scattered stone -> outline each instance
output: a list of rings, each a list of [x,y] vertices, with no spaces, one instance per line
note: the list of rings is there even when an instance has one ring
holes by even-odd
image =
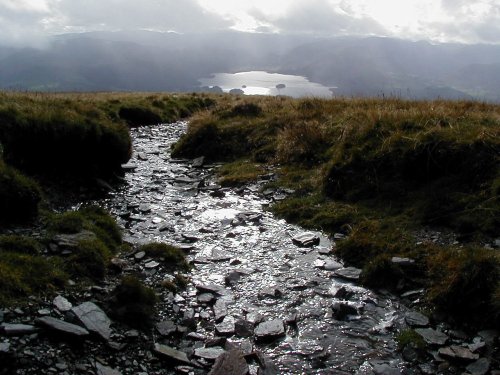
[[[259,363],[258,375],[274,375],[278,374],[278,369],[271,359],[267,356],[262,353],[257,351],[255,354],[257,362]]]
[[[142,260],[146,255],[146,254],[144,251],[140,251],[138,252],[134,255],[134,258],[137,260]]]
[[[373,373],[376,375],[400,375],[402,371],[398,368],[392,367],[390,364],[386,363],[372,363],[373,369]]]
[[[234,335],[235,331],[235,321],[234,317],[230,316],[226,316],[222,321],[221,323],[215,325],[215,330],[218,335],[223,336],[230,336]]]
[[[255,325],[263,321],[264,318],[263,315],[257,312],[249,312],[246,317],[247,321],[254,325]]]
[[[411,266],[415,264],[415,260],[409,258],[393,257],[392,256],[391,261],[392,263],[403,267],[407,266]]]
[[[204,335],[196,332],[191,332],[187,335],[187,339],[188,338],[195,341],[204,341],[208,338]]]
[[[335,271],[335,270],[343,268],[343,265],[340,263],[336,261],[331,260],[327,260],[324,265],[323,268],[328,271]]]
[[[292,239],[293,243],[300,247],[311,247],[319,244],[320,242],[320,238],[316,234],[308,232],[300,234],[299,234],[293,237]]]
[[[213,308],[214,313],[216,322],[220,321],[221,320],[226,316],[228,312],[226,303],[221,299],[218,299],[214,305]]]
[[[191,166],[194,168],[199,168],[203,167],[205,161],[205,157],[200,157],[192,160]]]
[[[5,354],[9,353],[11,344],[8,342],[1,342],[0,345],[0,354]]]
[[[92,302],[86,302],[74,308],[71,310],[82,324],[84,325],[86,329],[97,334],[108,342],[111,334],[110,326],[111,322],[107,315],[97,305]]]
[[[147,161],[148,159],[147,155],[145,153],[141,152],[142,153],[138,153],[137,158],[142,161]]]
[[[168,346],[156,343],[154,347],[154,353],[159,356],[159,357],[168,361],[190,365],[191,365],[191,361],[188,359],[187,354],[181,351],[172,348]]]
[[[448,336],[445,334],[439,331],[429,328],[420,328],[415,330],[415,332],[419,334],[424,340],[427,344],[434,345],[445,345],[448,340]]]
[[[235,323],[235,332],[237,336],[242,337],[250,337],[253,335],[253,331],[254,325],[250,322],[246,320],[242,319],[238,319]]]
[[[104,366],[97,362],[96,363],[96,375],[121,375],[121,372],[117,370],[113,369],[109,367]]]
[[[335,298],[340,299],[347,300],[353,296],[354,294],[353,292],[349,290],[345,287],[344,286],[338,287],[333,286],[329,291],[331,295]]]
[[[208,304],[212,303],[215,299],[216,297],[211,293],[203,293],[197,296],[197,298],[198,302],[202,304]]]
[[[411,312],[410,312],[405,316],[405,320],[407,324],[411,327],[426,327],[429,325],[429,321],[428,317],[418,312],[414,311]]]
[[[148,204],[140,204],[138,208],[139,211],[144,214],[147,213],[151,212],[151,210],[152,210],[150,205]]]
[[[137,165],[132,163],[128,163],[126,164],[122,164],[121,167],[125,172],[131,172],[136,170],[137,169]]]
[[[335,275],[348,280],[359,280],[362,270],[357,268],[351,267],[347,267],[345,268],[341,268],[334,271]]]
[[[57,332],[61,334],[70,336],[75,337],[84,337],[89,335],[89,331],[80,326],[63,321],[52,317],[47,316],[35,320],[35,323],[43,326],[49,329]]]
[[[29,335],[37,332],[38,330],[37,328],[31,325],[21,324],[17,324],[3,323],[0,327],[0,331],[3,331],[6,336],[20,336]]]
[[[285,335],[285,330],[284,326],[283,321],[279,319],[259,323],[254,332],[256,340],[261,341],[268,341],[276,339]]]
[[[490,369],[491,363],[488,359],[484,358],[480,358],[480,359],[472,363],[466,367],[467,371],[472,375],[483,375],[487,374]]]
[[[218,357],[209,374],[210,375],[248,375],[249,369],[244,357],[243,353],[238,349],[234,349],[229,351],[222,354]]]
[[[348,316],[349,315],[357,315],[358,312],[356,307],[347,302],[334,302],[331,307],[333,312],[333,315],[336,320],[345,320]]]
[[[195,349],[194,354],[197,357],[205,359],[205,360],[214,361],[221,355],[226,352],[223,348],[219,347],[212,347],[208,348],[201,348]]]
[[[47,316],[51,314],[51,311],[48,309],[42,309],[38,310],[38,315],[43,316]]]
[[[241,277],[241,273],[236,271],[232,271],[227,275],[225,277],[225,284],[229,286],[235,285],[240,279]]]
[[[168,336],[175,332],[176,332],[177,328],[176,324],[172,321],[170,320],[166,320],[156,324],[155,328],[161,336]]]
[[[279,289],[275,287],[267,287],[263,289],[258,293],[258,297],[259,299],[272,298],[280,298],[283,296],[283,292]]]
[[[152,269],[157,268],[160,264],[158,262],[154,261],[149,261],[151,262],[148,262],[143,266],[147,269]]]
[[[195,286],[198,291],[202,293],[207,292],[217,294],[221,295],[219,294],[224,291],[224,287],[218,285],[212,284],[198,284]]]
[[[448,347],[440,348],[438,352],[440,356],[451,359],[465,361],[473,361],[479,359],[479,355],[473,353],[467,348],[452,345]]]

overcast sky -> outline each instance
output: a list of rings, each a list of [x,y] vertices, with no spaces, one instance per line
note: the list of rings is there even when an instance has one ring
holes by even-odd
[[[389,36],[415,40],[449,41],[471,43],[500,43],[500,0],[240,0],[45,0],[0,0],[0,45],[41,45],[49,35],[73,32],[100,30],[119,30],[142,29],[187,33],[231,29],[255,32],[304,33],[324,36],[347,35],[370,35]]]

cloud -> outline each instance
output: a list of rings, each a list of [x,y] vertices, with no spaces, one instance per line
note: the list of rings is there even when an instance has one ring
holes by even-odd
[[[296,2],[285,14],[278,16],[267,16],[255,9],[252,11],[252,15],[259,21],[271,25],[275,28],[284,33],[309,34],[316,34],[325,36],[344,35],[363,35],[384,34],[386,31],[383,26],[370,17],[348,12],[341,4],[333,4],[327,0],[311,0],[306,2]]]

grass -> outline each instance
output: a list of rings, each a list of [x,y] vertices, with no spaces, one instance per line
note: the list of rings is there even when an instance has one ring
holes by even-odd
[[[163,243],[153,242],[140,246],[139,251],[144,251],[148,257],[154,258],[160,260],[164,266],[171,269],[175,269],[188,270],[189,266],[186,260],[184,252],[180,249],[174,246]]]
[[[476,102],[458,101],[408,101],[396,99],[299,99],[264,97],[238,97],[222,96],[211,110],[195,115],[186,134],[172,149],[175,156],[192,158],[202,156],[212,161],[222,161],[226,163],[219,171],[222,184],[237,184],[258,178],[259,170],[271,167],[279,176],[267,187],[285,187],[295,190],[295,194],[270,208],[276,214],[308,228],[321,229],[331,234],[341,232],[348,235],[346,240],[338,242],[335,252],[348,264],[363,268],[363,283],[377,287],[395,287],[403,281],[407,287],[418,285],[428,288],[427,300],[433,308],[443,311],[458,321],[460,314],[452,303],[455,293],[473,296],[476,285],[484,286],[480,304],[475,298],[460,300],[464,311],[475,311],[479,317],[499,315],[498,286],[494,279],[499,262],[493,252],[475,250],[476,256],[458,256],[451,246],[438,246],[421,242],[415,234],[427,227],[454,231],[467,246],[478,249],[482,243],[500,235],[500,106]],[[410,270],[401,268],[390,261],[393,256],[413,258],[416,265]],[[439,278],[432,265],[444,264],[449,274]],[[473,309],[478,302],[482,311]]]

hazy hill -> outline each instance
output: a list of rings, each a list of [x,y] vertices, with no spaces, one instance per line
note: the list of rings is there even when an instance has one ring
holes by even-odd
[[[198,89],[198,79],[214,73],[260,70],[301,75],[330,87],[338,87],[336,93],[344,95],[392,95],[415,98],[472,98],[496,101],[500,100],[500,46],[488,45],[432,44],[426,42],[415,42],[386,38],[321,38],[227,32],[200,34],[159,33],[146,31],[128,32],[99,32],[61,35],[53,38],[47,47],[42,49],[24,48],[0,48],[0,88],[52,91],[86,91],[109,90],[144,91],[190,91]]]

